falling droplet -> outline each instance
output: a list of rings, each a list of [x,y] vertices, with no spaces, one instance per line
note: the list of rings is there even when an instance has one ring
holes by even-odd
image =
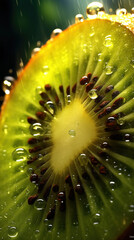
[[[5,93],[6,94],[10,94],[10,91],[14,83],[15,79],[14,78],[10,76],[6,76],[5,78],[4,76],[4,80],[3,83],[2,88]]]
[[[54,29],[50,37],[52,39],[61,33],[63,31],[61,29],[57,28],[58,29]]]
[[[23,161],[27,160],[27,158],[28,154],[26,150],[22,148],[18,148],[16,149],[12,152],[12,156],[13,160],[19,162],[19,161]]]
[[[97,90],[95,89],[91,89],[93,90],[90,90],[88,94],[89,94],[90,99],[96,99],[98,97]]]
[[[75,17],[75,23],[83,22],[84,20],[84,18],[82,14],[77,14]]]
[[[16,227],[8,227],[8,236],[11,238],[16,238],[18,236],[18,232]]]
[[[111,35],[107,35],[105,38],[104,46],[108,48],[112,48],[113,46],[113,41],[112,43]]]
[[[29,129],[30,129],[30,133],[34,136],[42,136],[44,131],[43,132],[43,128],[41,124],[42,123],[35,123],[31,125]]]
[[[49,112],[53,115],[55,112],[55,104],[51,101],[47,101],[49,102],[46,102],[45,106]]]
[[[39,49],[41,48],[37,47],[33,49],[32,52],[31,57],[32,57],[41,50]]]
[[[88,18],[95,18],[98,14],[100,12],[104,12],[105,11],[102,3],[98,2],[94,2],[90,3],[87,7],[86,12]]]
[[[106,75],[111,75],[113,72],[113,66],[106,65],[108,66],[105,67]]]
[[[43,65],[42,71],[44,75],[47,75],[49,71],[49,68],[46,64],[44,67]]]
[[[35,206],[35,208],[39,211],[43,210],[45,206],[45,201],[42,199],[37,199],[34,206]]]
[[[120,9],[117,9],[116,11],[116,15],[120,16],[121,15],[126,15],[127,14],[127,10],[124,8]]]
[[[75,130],[72,129],[68,131],[68,133],[71,137],[75,137],[76,135],[76,134]]]

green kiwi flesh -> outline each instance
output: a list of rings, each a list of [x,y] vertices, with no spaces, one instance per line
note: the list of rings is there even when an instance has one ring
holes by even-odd
[[[34,56],[21,75],[4,104],[0,121],[0,239],[5,240],[14,238],[20,240],[50,240],[54,239],[77,240],[116,240],[134,219],[134,115],[134,35],[130,30],[118,23],[96,19],[79,23],[70,27],[51,40]],[[80,106],[83,106],[84,112],[92,118],[95,135],[91,134],[91,144],[83,137],[82,150],[77,149],[74,153],[70,140],[69,146],[64,144],[67,135],[62,135],[66,118],[61,117],[62,133],[60,131],[61,127],[55,129],[59,131],[59,145],[52,137],[52,124],[64,109],[69,109],[75,103],[73,109],[66,112],[70,119],[74,118],[73,111],[79,119]],[[58,162],[51,164],[51,155],[55,145],[57,154],[56,159],[62,158],[63,151],[71,160],[65,168],[56,167]],[[89,118],[85,124],[83,120],[75,119],[82,126],[81,131],[89,132],[91,122]],[[69,134],[71,139],[77,139],[77,130],[70,128]],[[40,189],[43,180],[43,189]],[[85,140],[87,144],[83,144]]]

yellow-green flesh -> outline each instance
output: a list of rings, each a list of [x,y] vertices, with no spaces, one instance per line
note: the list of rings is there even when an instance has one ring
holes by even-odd
[[[0,122],[0,239],[5,240],[14,238],[20,240],[53,240],[57,239],[64,240],[77,240],[81,239],[86,240],[114,240],[124,231],[134,218],[134,195],[133,191],[134,181],[134,103],[134,36],[129,30],[119,24],[103,20],[91,20],[75,25],[69,28],[54,39],[49,41],[33,59],[27,67],[14,88],[2,112]],[[71,202],[66,196],[66,212],[60,212],[58,202],[54,219],[50,220],[45,220],[48,212],[53,205],[53,201],[57,198],[56,194],[51,191],[47,202],[43,201],[43,209],[38,209],[36,201],[32,206],[28,204],[28,197],[37,193],[38,187],[29,180],[31,168],[36,169],[38,164],[28,165],[27,162],[30,155],[29,150],[28,139],[32,137],[31,133],[29,129],[30,125],[27,121],[27,117],[31,117],[36,118],[36,112],[44,110],[39,103],[41,99],[39,92],[43,91],[45,84],[50,84],[59,97],[62,107],[58,111],[50,123],[50,128],[52,132],[52,142],[50,156],[47,156],[49,164],[48,171],[48,176],[53,183],[58,182],[60,191],[64,191],[68,197],[69,187],[65,182],[66,175],[70,174],[74,188],[79,176],[84,189],[84,194],[80,195],[75,192],[75,199]],[[120,97],[124,99],[123,105],[116,109],[110,114],[101,119],[98,119],[98,113],[93,112],[99,105],[95,104],[95,100],[89,98],[85,101],[86,94],[84,86],[81,86],[79,80],[88,73],[92,73],[92,78],[98,75],[98,80],[95,86],[102,85],[100,92],[104,96],[103,100],[110,100],[108,107],[112,105],[114,101]],[[131,134],[131,141],[127,141],[113,140],[109,139],[110,133],[105,132],[105,126],[107,118],[119,112],[125,113],[122,119],[124,125],[118,133],[125,134]],[[97,168],[91,163],[90,158],[83,163],[78,158],[81,153],[85,153],[85,151],[94,156],[102,165],[106,167],[108,174],[104,175],[99,173]],[[110,148],[104,151],[109,155],[108,160],[102,158],[98,153],[102,150],[100,146],[108,138]],[[121,93],[113,100],[110,94],[104,95],[106,87],[110,85],[114,85],[114,91],[118,90]],[[75,83],[77,83],[77,89],[75,94],[71,92],[71,102],[69,105],[65,92],[69,85],[71,90]],[[12,153],[19,148],[25,149],[25,153],[23,157],[15,161]],[[82,179],[82,175],[83,167],[89,176],[89,180]],[[64,97],[58,88],[61,84],[64,89]],[[73,131],[74,136],[70,136],[70,130]],[[42,200],[42,195],[37,198]]]

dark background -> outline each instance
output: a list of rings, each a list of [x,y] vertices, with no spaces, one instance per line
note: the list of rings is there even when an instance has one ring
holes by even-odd
[[[3,96],[4,94],[2,90],[2,83],[4,76],[11,75],[16,78],[16,72],[19,67],[21,60],[26,64],[30,57],[33,48],[37,47],[37,41],[41,41],[41,44],[43,44],[48,40],[53,29],[58,28],[64,29],[70,24],[74,23],[74,18],[77,13],[82,13],[86,17],[86,7],[92,0],[82,0],[0,0],[0,55],[1,59],[0,64],[0,96]],[[106,12],[109,12],[110,7],[115,13],[115,9],[125,7],[129,11],[134,5],[134,0],[105,0],[103,1]]]

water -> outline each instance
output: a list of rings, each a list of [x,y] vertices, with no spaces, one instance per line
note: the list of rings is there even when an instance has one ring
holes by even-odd
[[[68,133],[70,136],[71,137],[75,137],[76,135],[76,131],[72,129],[68,131]]]
[[[75,23],[83,22],[84,20],[84,18],[82,14],[77,14],[75,17]]]
[[[95,89],[91,89],[93,90],[90,90],[88,94],[91,100],[92,99],[93,100],[97,98],[98,97],[97,90]]]
[[[42,123],[35,123],[31,125],[29,129],[30,129],[30,133],[34,136],[42,136],[44,132],[43,129],[42,125],[40,124]]]
[[[12,156],[13,160],[19,162],[19,161],[23,161],[27,160],[28,153],[27,152],[24,148],[19,148],[15,149],[12,153]]]
[[[46,205],[44,200],[42,199],[37,199],[34,206],[35,206],[35,208],[39,211],[43,210],[45,208],[45,204]]]
[[[2,88],[5,93],[6,94],[10,94],[10,90],[11,90],[15,80],[12,76],[6,76],[4,79],[3,83]]]
[[[61,33],[63,31],[59,28],[56,28],[56,30],[55,28],[51,34],[50,38],[52,39]]]
[[[12,238],[16,238],[18,235],[18,231],[16,227],[14,226],[12,227],[8,227],[8,237]]]
[[[94,2],[90,3],[87,7],[86,12],[88,18],[94,17],[95,16],[96,18],[96,14],[97,16],[99,12],[104,12],[105,11],[102,3],[98,2]]]

